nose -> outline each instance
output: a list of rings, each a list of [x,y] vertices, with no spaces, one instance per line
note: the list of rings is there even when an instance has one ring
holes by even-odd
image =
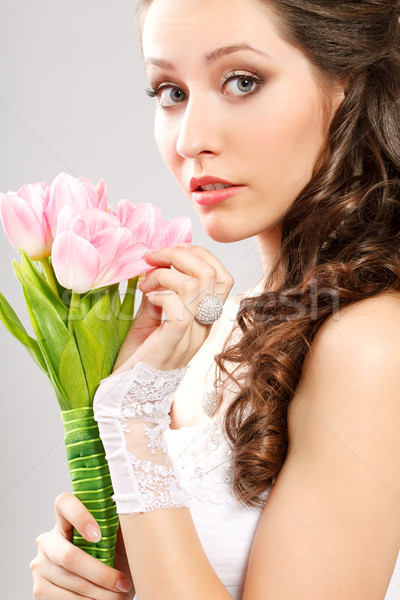
[[[221,120],[218,116],[218,110],[214,107],[210,106],[204,99],[199,98],[195,99],[192,95],[187,103],[186,108],[181,120],[176,145],[177,153],[184,158],[191,159],[195,159],[202,155],[217,155],[221,153],[222,149],[222,139]]]

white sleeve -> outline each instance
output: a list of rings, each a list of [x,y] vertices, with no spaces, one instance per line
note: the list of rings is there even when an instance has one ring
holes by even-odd
[[[183,377],[188,367],[167,371],[158,370],[139,361],[131,370],[102,380],[94,398],[93,406],[95,419],[98,423],[101,438],[105,449],[113,486],[117,512],[135,514],[161,508],[180,507],[188,505],[180,485],[179,478],[173,467],[167,452],[165,432],[170,422],[169,414],[171,407],[173,394]]]

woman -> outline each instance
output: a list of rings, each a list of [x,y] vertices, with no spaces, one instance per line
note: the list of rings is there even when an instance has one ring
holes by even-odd
[[[400,548],[400,404],[399,400],[400,346],[399,248],[400,226],[400,115],[399,2],[392,0],[341,1],[303,0],[139,0],[138,13],[144,59],[156,107],[155,135],[161,154],[214,240],[227,243],[255,235],[264,265],[265,279],[240,304],[233,333],[227,339],[226,316],[233,279],[216,257],[202,247],[172,247],[147,256],[154,268],[140,285],[144,295],[138,318],[120,352],[114,374],[100,386],[94,405],[104,445],[116,444],[121,453],[109,461],[121,524],[117,569],[108,568],[70,544],[72,525],[88,539],[98,539],[98,526],[77,499],[66,493],[56,500],[57,525],[37,538],[38,554],[31,564],[35,599],[116,599],[132,597],[130,574],[139,600],[212,598],[277,599],[384,599]],[[205,403],[209,422],[194,399],[199,370],[203,374],[226,338],[224,349],[214,357],[219,369],[216,405]],[[216,296],[224,305],[225,321],[212,312],[209,321],[198,311],[207,296]],[[124,411],[124,430],[118,429],[112,408]],[[171,429],[165,431],[172,395]],[[209,191],[219,183],[229,191]]]

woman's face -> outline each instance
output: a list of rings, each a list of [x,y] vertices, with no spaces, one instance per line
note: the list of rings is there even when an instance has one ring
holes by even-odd
[[[280,220],[290,207],[298,194],[310,179],[317,156],[326,134],[327,119],[331,119],[344,95],[339,88],[327,99],[316,79],[310,63],[301,52],[283,39],[276,29],[276,15],[259,0],[154,0],[144,18],[142,43],[147,73],[151,88],[158,91],[156,98],[155,136],[162,157],[198,213],[209,236],[219,242],[231,242],[257,235],[276,235]],[[192,191],[198,184],[190,179],[208,177],[226,181],[238,188],[220,193]]]

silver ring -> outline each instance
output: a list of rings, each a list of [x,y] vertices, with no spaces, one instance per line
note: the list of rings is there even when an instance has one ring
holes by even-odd
[[[199,304],[196,313],[195,318],[200,324],[207,325],[213,323],[219,319],[223,311],[223,304],[219,297],[214,295],[207,295]]]

